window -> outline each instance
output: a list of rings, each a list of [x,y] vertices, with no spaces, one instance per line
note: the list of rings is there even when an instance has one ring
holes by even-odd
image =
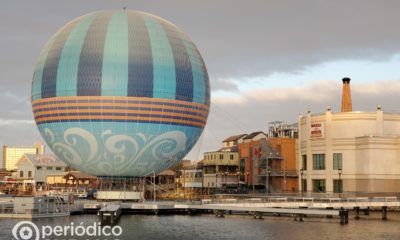
[[[31,178],[32,176],[32,171],[28,171],[28,177]]]
[[[60,167],[56,167],[57,172],[58,171],[61,171],[63,169]]]
[[[230,154],[230,160],[234,160],[234,155],[232,154]]]
[[[342,169],[342,153],[333,153],[333,169],[336,170]]]
[[[302,168],[303,170],[307,170],[307,155],[302,155]]]
[[[325,154],[313,154],[313,170],[325,170]]]
[[[220,154],[219,158],[220,156],[220,160],[223,160],[223,154]]]
[[[20,171],[20,176],[22,179],[23,175],[23,171]]]
[[[326,190],[325,180],[323,179],[319,179],[317,180],[313,180],[313,192],[325,192]]]
[[[47,167],[47,170],[52,170],[52,167]]]
[[[43,168],[41,166],[37,166],[37,170],[41,170]]]
[[[333,192],[336,193],[341,193],[343,190],[343,180],[333,180]]]

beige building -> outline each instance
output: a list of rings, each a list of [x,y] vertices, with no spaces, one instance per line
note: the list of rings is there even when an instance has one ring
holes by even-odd
[[[219,188],[226,184],[238,184],[239,178],[237,174],[239,170],[238,162],[239,156],[238,152],[224,151],[217,151],[213,152],[208,152],[204,153],[203,167],[204,177],[204,181],[203,185],[207,188]]]
[[[63,162],[53,155],[29,154],[24,154],[21,158],[17,163],[17,177],[21,179],[25,179],[34,180],[36,184],[42,184],[46,183],[47,176],[51,176],[65,174],[66,169],[67,165]]]
[[[34,146],[30,147],[16,147],[3,145],[3,155],[2,160],[3,158],[3,163],[2,167],[8,171],[15,170],[17,169],[16,162],[25,154],[44,154],[44,145],[37,142]]]
[[[206,188],[219,188],[225,185],[238,185],[240,180],[239,171],[239,161],[238,144],[243,142],[248,135],[246,134],[241,134],[228,137],[227,139],[223,140],[223,147],[217,151],[209,152],[204,153],[203,166],[204,179],[203,180],[203,186]]]
[[[301,170],[300,190],[314,192],[400,192],[400,114],[383,112],[380,106],[373,112],[366,112],[352,111],[350,92],[350,86],[343,86],[342,112],[333,113],[329,106],[325,113],[315,114],[309,113],[305,116],[300,115],[298,120],[299,126],[298,157]],[[349,85],[350,79],[343,79],[344,85]]]

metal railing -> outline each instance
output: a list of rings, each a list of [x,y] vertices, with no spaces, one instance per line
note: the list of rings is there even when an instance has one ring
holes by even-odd
[[[400,197],[396,196],[376,197],[351,197],[347,198],[317,197],[300,197],[280,196],[258,197],[254,196],[244,197],[240,197],[229,195],[219,196],[219,198],[210,198],[202,200],[202,204],[217,204],[240,203],[282,203],[299,202],[322,203],[335,203],[339,202],[343,203],[364,202],[368,203],[375,202],[400,202]]]
[[[282,177],[286,176],[287,177],[297,177],[298,175],[298,171],[296,170],[292,170],[274,169],[269,169],[269,173],[268,174],[271,177],[278,177],[276,176]],[[267,173],[266,169],[262,169],[259,175],[257,176],[264,176],[268,175],[266,174]]]

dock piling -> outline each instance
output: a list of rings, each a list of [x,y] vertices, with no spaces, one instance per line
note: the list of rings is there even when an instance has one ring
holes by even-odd
[[[355,218],[356,220],[360,219],[360,215],[359,217],[360,213],[360,207],[354,207]]]
[[[340,223],[341,225],[348,224],[348,210],[347,210],[342,207],[340,210],[339,217],[340,215]]]
[[[383,206],[382,209],[382,220],[387,220],[387,206]]]
[[[370,210],[368,206],[364,211],[364,215],[369,216],[369,215]]]

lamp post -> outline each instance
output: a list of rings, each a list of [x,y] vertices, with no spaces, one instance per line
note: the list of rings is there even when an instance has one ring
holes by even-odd
[[[301,198],[303,195],[304,188],[303,183],[303,174],[304,170],[302,167],[300,170],[301,179],[300,177],[300,184]]]
[[[239,169],[236,174],[237,176],[237,189],[239,189],[240,182],[240,178],[241,172],[239,172]]]
[[[245,179],[247,190],[249,189],[249,173],[247,170],[245,177]]]
[[[153,177],[154,181],[153,188],[153,200],[155,203],[156,199],[156,178],[155,171],[153,171]]]
[[[228,177],[229,173],[227,170],[224,175],[225,175],[225,180],[224,185],[225,183],[225,189],[228,183]]]
[[[218,172],[216,172],[216,179],[215,190],[214,194],[216,194],[217,189],[218,185],[218,176],[221,174]]]
[[[269,191],[269,174],[268,165],[266,168],[266,180],[265,187],[266,195],[268,195]]]
[[[283,193],[286,193],[286,178],[287,170],[281,170],[282,175],[283,173],[283,179],[284,177],[283,182]]]
[[[342,170],[341,168],[338,168],[339,182],[339,198],[341,198],[342,186],[341,178]]]

